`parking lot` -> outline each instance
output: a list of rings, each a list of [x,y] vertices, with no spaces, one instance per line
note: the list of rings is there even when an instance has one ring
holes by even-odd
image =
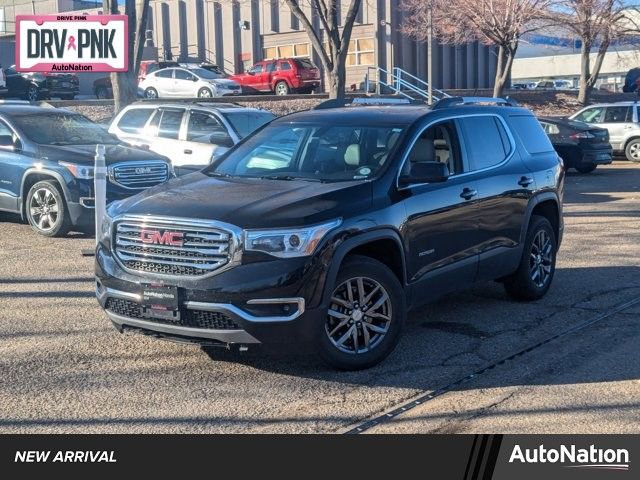
[[[75,432],[194,432],[205,433],[260,432],[345,432],[360,426],[373,432],[397,432],[638,433],[640,421],[640,164],[618,161],[589,175],[568,174],[565,198],[565,233],[553,285],[545,299],[528,304],[510,301],[498,283],[484,283],[465,293],[450,295],[411,314],[405,333],[394,353],[382,364],[366,371],[345,373],[329,370],[312,357],[267,355],[259,352],[231,353],[220,349],[206,352],[196,346],[171,343],[136,335],[119,335],[95,302],[92,258],[81,256],[81,251],[92,247],[94,240],[81,234],[60,240],[38,236],[12,216],[0,213],[0,432]],[[405,405],[405,413],[383,416]],[[381,423],[367,422],[382,415]]]

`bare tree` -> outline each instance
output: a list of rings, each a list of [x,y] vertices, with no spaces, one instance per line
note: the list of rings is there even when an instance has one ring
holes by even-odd
[[[561,25],[581,40],[581,50],[580,85],[578,101],[583,104],[588,104],[591,92],[599,76],[605,56],[613,42],[620,40],[631,39],[633,35],[639,34],[637,21],[627,14],[632,10],[626,8],[624,0],[563,0],[556,6],[554,18],[562,17]],[[592,53],[595,49],[596,53],[595,58],[592,59]]]
[[[328,77],[329,98],[344,98],[346,82],[346,60],[353,27],[363,0],[351,0],[341,26],[340,21],[341,16],[339,0],[283,0],[304,28],[314,49],[320,58],[324,69]],[[320,29],[315,29],[313,19],[314,15],[318,18]],[[311,8],[312,15],[306,14],[307,6]],[[321,37],[323,31],[325,38]]]
[[[495,45],[497,49],[497,67],[494,86],[494,96],[501,97],[511,73],[511,69],[522,35],[542,27],[541,20],[544,16],[552,0],[402,0],[402,7],[405,12],[402,28],[405,33],[421,41],[427,40],[430,14],[434,35],[440,42],[450,44],[464,44],[475,41],[488,45]]]
[[[128,71],[124,72],[111,73],[111,78],[114,100],[115,111],[116,113],[136,99],[137,95],[137,79],[145,41],[145,33],[149,8],[149,0],[125,0],[125,8],[124,12],[128,17],[129,39]],[[103,0],[103,10],[112,14],[119,14],[118,0]]]

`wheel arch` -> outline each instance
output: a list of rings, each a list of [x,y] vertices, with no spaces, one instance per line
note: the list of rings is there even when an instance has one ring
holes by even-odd
[[[332,263],[326,276],[323,295],[323,304],[327,301],[331,293],[331,289],[334,284],[340,269],[347,257],[351,255],[360,255],[375,259],[386,265],[396,276],[404,289],[406,285],[406,265],[404,248],[399,234],[393,229],[382,229],[359,234],[348,239],[338,247],[334,253]]]
[[[560,243],[560,236],[561,218],[560,203],[557,195],[553,192],[546,192],[534,197],[529,204],[526,217],[522,229],[520,238],[522,243],[526,237],[527,232],[533,215],[543,216],[548,219],[551,224],[555,234],[558,247]]]
[[[26,218],[25,201],[30,188],[37,182],[45,180],[54,180],[60,187],[64,197],[64,201],[68,203],[69,193],[66,184],[62,175],[57,172],[49,170],[44,170],[32,168],[26,171],[21,182],[19,205],[21,217],[24,221]]]
[[[624,140],[623,151],[626,152],[626,149],[630,142],[634,141],[635,140],[640,140],[640,134],[635,134]]]

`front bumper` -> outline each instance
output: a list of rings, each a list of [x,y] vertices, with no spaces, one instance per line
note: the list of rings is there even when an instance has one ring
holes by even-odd
[[[159,318],[142,305],[141,284],[159,282],[143,274],[132,274],[122,269],[108,250],[101,245],[96,252],[96,292],[99,303],[119,331],[134,330],[168,339],[201,344],[244,345],[267,344],[278,345],[280,350],[311,351],[322,325],[325,311],[320,306],[325,269],[308,265],[314,259],[293,259],[242,264],[214,276],[197,280],[176,279],[162,284],[178,286],[179,308],[176,318]]]

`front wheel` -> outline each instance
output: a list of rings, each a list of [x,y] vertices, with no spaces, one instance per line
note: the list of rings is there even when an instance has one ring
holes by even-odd
[[[281,96],[285,96],[289,94],[290,90],[289,86],[288,85],[285,81],[279,81],[275,86],[275,91],[276,95]]]
[[[627,145],[625,149],[625,155],[628,160],[634,162],[640,162],[640,139],[635,139],[630,141]]]
[[[30,85],[27,89],[26,93],[25,94],[25,99],[31,102],[34,102],[38,100],[40,95],[39,88],[35,85]]]
[[[597,164],[593,163],[583,163],[579,164],[575,167],[577,171],[583,174],[587,174],[592,172],[597,169]]]
[[[50,237],[63,236],[68,232],[71,226],[71,222],[67,210],[63,195],[58,185],[54,181],[47,180],[38,182],[32,186],[27,195],[25,209],[27,218],[33,230],[42,235]]]
[[[324,322],[324,327],[320,333],[319,354],[323,361],[335,368],[343,370],[358,370],[368,368],[380,362],[390,354],[398,342],[406,314],[404,297],[401,285],[394,273],[385,265],[371,258],[362,256],[351,256],[345,262],[339,272],[332,292],[328,310]]]
[[[503,281],[506,292],[514,299],[525,301],[537,300],[543,297],[550,287],[555,271],[557,244],[555,233],[548,219],[541,216],[534,215],[531,220],[525,242],[520,263],[516,272],[507,277]]]
[[[198,92],[197,96],[199,97],[197,98],[212,98],[213,96],[211,89],[207,88],[201,88]]]

